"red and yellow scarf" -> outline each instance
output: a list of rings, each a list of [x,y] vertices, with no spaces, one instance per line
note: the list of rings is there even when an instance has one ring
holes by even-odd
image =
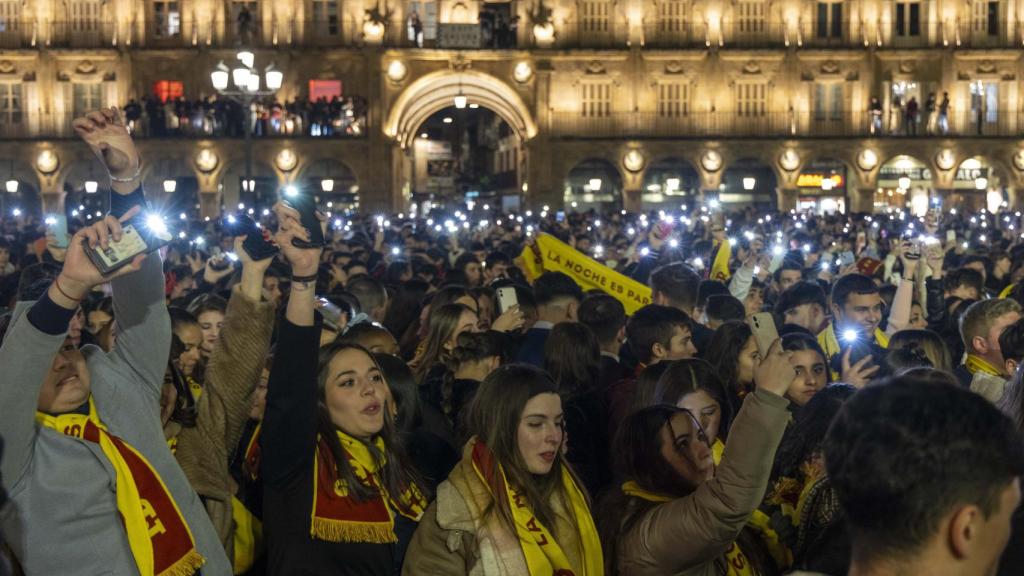
[[[143,455],[121,439],[109,433],[99,418],[92,397],[89,398],[89,415],[67,414],[52,416],[37,411],[36,419],[39,424],[68,436],[99,445],[116,474],[116,495],[117,505],[139,573],[145,576],[192,576],[206,561],[197,551],[192,534],[177,505],[160,477]]]
[[[472,464],[477,476],[490,492],[496,485],[503,493],[495,494],[491,491],[491,498],[496,502],[509,506],[515,525],[517,536],[531,576],[547,575],[566,576],[603,576],[604,568],[600,541],[585,497],[566,467],[562,466],[562,483],[567,500],[566,504],[573,514],[582,549],[580,556],[583,565],[579,572],[571,565],[565,553],[550,531],[535,517],[525,496],[508,483],[503,468],[483,442],[472,441]]]
[[[757,573],[737,543],[733,542],[725,553],[724,558],[727,570],[727,576],[756,576]],[[666,502],[673,501],[673,497],[655,493],[645,490],[634,481],[629,480],[620,487],[624,494],[651,502]]]
[[[242,465],[242,472],[247,475],[251,481],[255,481],[259,478],[262,454],[260,437],[262,422],[261,420],[254,428],[247,444],[244,456],[244,461]]]
[[[390,543],[398,542],[394,530],[394,512],[418,523],[428,503],[419,489],[414,483],[397,499],[388,493],[379,474],[386,462],[378,462],[366,444],[338,430],[338,439],[347,457],[354,474],[361,484],[376,491],[379,496],[370,500],[360,501],[351,496],[344,480],[337,478],[336,466],[327,443],[318,437],[315,460],[316,485],[314,489],[311,524],[311,535],[319,540],[337,542]],[[385,443],[379,436],[373,441],[380,455],[385,453]]]

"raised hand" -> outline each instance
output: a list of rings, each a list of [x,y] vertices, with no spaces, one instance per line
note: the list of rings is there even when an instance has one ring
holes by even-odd
[[[140,163],[138,152],[129,132],[121,112],[118,108],[113,107],[91,112],[82,117],[75,119],[72,124],[75,131],[102,160],[111,176],[115,178],[130,178],[138,174]]]
[[[292,267],[292,276],[309,276],[317,274],[322,248],[298,248],[291,241],[296,238],[308,242],[310,238],[310,232],[301,224],[299,212],[279,201],[274,207],[279,224],[275,237],[275,241],[281,249],[282,254]],[[326,218],[318,214],[321,220],[321,226],[325,226]]]
[[[757,387],[779,396],[784,396],[789,389],[796,376],[796,372],[791,363],[792,353],[783,349],[781,339],[776,339],[769,348],[765,356],[755,370],[754,380]]]
[[[107,282],[115,278],[129,274],[139,269],[146,255],[136,256],[130,265],[123,267],[107,277],[103,276],[85,253],[85,246],[107,248],[111,241],[119,241],[122,236],[122,223],[129,221],[138,214],[140,208],[136,206],[126,213],[119,220],[110,215],[90,226],[80,230],[74,235],[69,243],[63,267],[57,281],[60,294],[70,299],[79,301],[85,297],[93,287]]]
[[[500,332],[512,332],[520,330],[524,323],[524,316],[518,304],[505,311],[491,324],[491,329]]]
[[[858,389],[862,388],[868,384],[874,374],[878,372],[880,368],[872,363],[873,357],[869,355],[861,359],[857,362],[851,365],[850,359],[852,348],[848,348],[841,358],[841,382],[852,385]]]

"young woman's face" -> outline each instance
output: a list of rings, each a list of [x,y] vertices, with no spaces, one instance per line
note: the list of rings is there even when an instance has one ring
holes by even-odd
[[[661,431],[661,453],[667,464],[691,486],[699,486],[714,476],[714,464],[709,442],[694,417],[686,412],[681,412],[672,416]]]
[[[792,352],[791,363],[796,371],[797,375],[786,394],[789,399],[799,406],[805,405],[815,394],[827,385],[827,367],[824,358],[814,350],[797,350]]]
[[[748,387],[753,385],[754,381],[754,373],[756,368],[760,362],[760,355],[754,338],[750,336],[740,351],[737,368],[737,384],[743,387]]]
[[[203,340],[203,334],[199,326],[194,324],[186,324],[180,326],[175,330],[175,334],[182,343],[184,348],[181,354],[175,359],[178,369],[186,376],[193,376],[195,368],[201,358],[200,353],[200,346]]]
[[[88,313],[87,318],[87,329],[91,334],[96,335],[108,325],[114,318],[102,310],[93,310]]]
[[[677,403],[678,407],[688,410],[693,416],[697,418],[707,438],[708,444],[714,444],[718,436],[721,422],[721,405],[704,390],[699,390],[686,395]]]
[[[520,454],[532,474],[548,474],[562,447],[563,435],[563,415],[560,396],[553,393],[542,393],[531,398],[525,405],[517,430],[517,443]]]
[[[384,425],[384,404],[387,394],[387,388],[383,375],[369,356],[363,352],[355,349],[346,349],[334,355],[328,364],[325,385],[324,398],[332,423],[344,432],[354,437],[367,439],[379,433]]]
[[[927,329],[927,321],[924,315],[923,310],[920,304],[913,304],[911,308],[911,312],[909,324],[909,329]]]
[[[445,349],[450,350],[454,348],[458,340],[458,336],[465,332],[475,332],[479,331],[478,326],[478,318],[477,314],[469,310],[464,310],[461,314],[454,330],[451,336],[445,344]]]
[[[203,354],[207,356],[212,352],[219,338],[219,333],[223,325],[224,315],[218,311],[206,311],[199,315],[198,319],[202,332],[203,340],[201,348]]]

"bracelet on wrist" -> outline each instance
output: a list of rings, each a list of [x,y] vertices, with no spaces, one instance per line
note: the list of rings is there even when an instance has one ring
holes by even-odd
[[[295,275],[294,274],[291,276],[291,280],[294,284],[295,282],[302,283],[317,282],[319,275],[318,273],[313,273],[315,274],[305,276]]]
[[[141,173],[142,167],[140,162],[135,174],[130,177],[126,178],[122,178],[116,177],[108,172],[109,177],[112,182],[126,183],[132,182],[138,179]]]
[[[55,278],[53,283],[56,288],[61,295],[67,299],[77,303],[79,303],[85,298],[76,298],[68,294],[61,286],[59,282],[59,277]]]

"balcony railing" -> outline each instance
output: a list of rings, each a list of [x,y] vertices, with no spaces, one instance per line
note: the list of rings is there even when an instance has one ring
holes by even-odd
[[[902,115],[894,114],[889,120],[863,112],[829,114],[801,113],[783,111],[741,116],[734,112],[702,112],[679,116],[666,116],[653,112],[617,113],[604,117],[583,117],[576,113],[554,113],[551,118],[551,134],[563,138],[620,138],[625,137],[682,138],[733,137],[780,138],[795,137],[815,138],[852,137],[894,137],[903,138],[948,137],[1018,138],[1024,135],[1024,113],[1013,111],[987,112],[981,116],[969,111],[944,117],[923,115],[914,122],[907,122]]]
[[[839,49],[944,47],[970,49],[1024,48],[1024,24],[978,30],[971,21],[950,20],[931,27],[921,24],[919,36],[898,36],[894,28],[880,29],[881,22],[843,20],[837,24],[804,18],[794,22],[771,19],[760,22],[734,22],[712,23],[685,17],[662,17],[653,11],[642,16],[643,23],[639,31],[631,31],[629,22],[620,14],[610,14],[607,19],[564,19],[553,22],[554,36],[550,43],[538,42],[533,36],[533,27],[523,21],[514,32],[508,26],[440,23],[425,31],[432,37],[412,40],[409,21],[392,17],[375,38],[366,35],[363,18],[341,13],[310,20],[268,19],[256,13],[247,23],[230,16],[212,23],[199,22],[176,15],[114,23],[99,20],[47,21],[26,17],[0,17],[0,49],[57,48],[188,48],[196,46],[227,48],[242,46],[262,47],[357,48],[369,45],[403,48],[444,49],[515,49],[519,47],[550,47],[556,49],[624,49],[633,44],[653,49],[700,48],[729,49],[834,48]]]

